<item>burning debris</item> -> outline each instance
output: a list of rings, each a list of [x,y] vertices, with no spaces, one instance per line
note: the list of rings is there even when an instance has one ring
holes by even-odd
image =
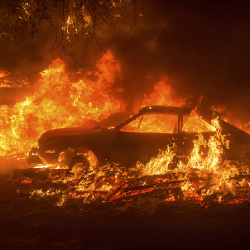
[[[248,107],[247,98],[249,91],[247,67],[248,27],[245,23],[248,9],[235,4],[219,5],[208,4],[184,5],[170,1],[85,1],[75,0],[53,1],[9,1],[1,1],[0,30],[2,64],[0,68],[0,109],[0,158],[1,164],[0,175],[1,248],[5,249],[50,249],[118,249],[163,249],[167,246],[172,249],[195,248],[242,248],[249,240],[250,135],[241,130],[248,128],[241,124],[230,126],[231,115],[224,110],[229,119],[225,119],[215,111],[204,111],[203,107],[209,108],[211,103],[218,105],[229,103],[243,124],[250,120],[241,111],[241,107]],[[94,66],[99,50],[102,45],[106,52]],[[193,110],[200,96],[205,93],[204,102]],[[96,48],[87,42],[89,38],[97,39]],[[132,21],[129,26],[124,19],[125,12]],[[12,174],[1,174],[8,168]],[[241,16],[246,18],[236,18],[236,11]],[[115,21],[116,31],[111,30]],[[178,90],[178,97],[172,87]],[[105,50],[110,47],[113,52]],[[169,73],[169,78],[163,75]],[[195,96],[192,100],[190,94]]]
[[[14,170],[13,182],[16,189],[30,193],[31,197],[57,196],[61,198],[56,205],[63,205],[68,198],[79,198],[85,203],[96,201],[124,204],[150,198],[156,198],[164,202],[177,200],[186,201],[199,201],[203,203],[210,199],[220,203],[227,202],[238,202],[249,199],[249,154],[248,150],[250,143],[249,135],[220,119],[218,113],[214,111],[214,118],[211,112],[186,107],[189,98],[177,98],[171,88],[164,79],[155,85],[154,92],[144,98],[143,106],[154,104],[158,105],[141,108],[139,113],[131,117],[116,127],[107,126],[103,128],[90,126],[91,121],[95,124],[124,109],[124,105],[121,96],[122,88],[113,87],[116,79],[121,77],[121,65],[109,51],[100,60],[96,66],[96,71],[83,74],[80,70],[74,75],[66,71],[64,62],[60,59],[55,60],[50,67],[42,72],[36,87],[36,92],[23,102],[16,103],[12,109],[7,106],[2,106],[1,123],[2,131],[0,135],[2,142],[1,155],[18,154],[24,154],[33,146],[29,154],[29,163],[37,163],[38,167],[19,170]],[[35,147],[38,139],[39,148]],[[90,130],[85,122],[89,122]],[[228,193],[232,199],[228,201]]]
[[[26,88],[30,87],[29,82],[28,83],[27,78],[22,79],[18,79],[15,81],[8,79],[9,77],[7,76],[11,75],[11,73],[6,71],[0,71],[0,88]]]
[[[22,188],[23,184],[32,189],[31,196],[37,195],[44,196],[56,195],[60,194],[61,198],[57,205],[62,205],[68,198],[76,198],[80,199],[85,203],[89,203],[94,201],[109,202],[124,206],[128,202],[137,202],[144,199],[155,198],[165,202],[178,200],[185,201],[199,201],[206,206],[208,201],[215,201],[221,203],[226,203],[239,202],[249,200],[249,166],[235,161],[229,160],[225,157],[227,151],[230,150],[229,141],[222,132],[218,116],[214,118],[211,123],[204,127],[205,121],[193,110],[190,117],[183,126],[183,119],[179,125],[179,130],[175,132],[180,138],[181,130],[186,137],[190,126],[200,124],[198,134],[198,138],[193,141],[194,148],[190,151],[189,155],[182,155],[178,153],[185,143],[177,144],[171,142],[172,148],[168,145],[166,150],[162,151],[145,165],[138,162],[136,165],[112,164],[105,165],[101,164],[97,167],[97,159],[93,160],[89,165],[84,160],[84,153],[79,152],[75,158],[81,161],[74,161],[70,163],[70,168],[65,171],[61,169],[46,168],[25,170],[27,174],[15,172],[15,186]],[[187,111],[183,108],[179,108],[156,106],[152,106],[141,109],[141,113],[144,115],[149,112],[154,116],[157,112],[176,112],[182,117]],[[150,141],[149,133],[152,132],[149,128],[154,120],[150,119],[143,120],[149,126],[142,126],[142,131],[139,126],[132,126],[133,133],[137,133],[134,129],[136,127],[141,135],[145,134],[145,129],[147,129],[145,137]],[[120,125],[116,128],[126,128],[123,133],[130,133],[127,121]],[[133,117],[127,120],[132,123],[137,120],[138,114]],[[45,138],[40,140],[41,149],[45,150],[44,146]],[[35,179],[40,172],[42,178],[38,181]],[[112,139],[112,130],[107,130]],[[97,138],[102,141],[100,134],[106,132],[101,132]],[[94,156],[90,154],[87,159]],[[52,135],[57,135],[55,130]],[[59,138],[64,138],[62,133]],[[47,160],[51,156],[47,154]],[[48,144],[51,148],[53,144]],[[188,147],[183,147],[187,151]],[[78,133],[77,137],[82,136]],[[134,141],[131,136],[130,140]],[[57,152],[56,148],[53,153]],[[40,149],[41,154],[45,157]],[[56,137],[52,140],[56,141]],[[84,141],[83,137],[80,141]],[[38,184],[39,188],[35,188]]]
[[[111,94],[111,89],[115,79],[120,76],[120,64],[109,51],[100,60],[97,64],[97,70],[94,72],[88,72],[88,75],[82,75],[79,71],[78,80],[74,80],[77,76],[73,76],[66,72],[64,62],[60,59],[55,60],[49,68],[41,73],[41,77],[37,83],[35,93],[23,102],[16,103],[13,108],[2,105],[1,110],[0,124],[1,128],[0,138],[2,143],[0,147],[0,152],[1,156],[19,153],[24,153],[28,152],[31,146],[36,144],[39,136],[46,131],[55,128],[74,126],[82,126],[86,121],[90,120],[98,122],[121,110],[122,102]],[[97,79],[95,82],[88,79],[90,75]]]

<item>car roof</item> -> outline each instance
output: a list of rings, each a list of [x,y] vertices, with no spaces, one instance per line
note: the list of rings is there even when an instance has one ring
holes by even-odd
[[[148,106],[140,109],[139,112],[140,114],[151,113],[163,113],[176,114],[180,114],[187,115],[191,113],[192,109],[193,108],[187,107],[181,107],[163,106]]]
[[[140,109],[139,112],[125,121],[117,126],[116,125],[116,129],[119,129],[127,124],[138,117],[145,114],[149,114],[162,113],[178,115],[188,115],[191,113],[192,109],[193,108],[187,107],[181,107],[163,106],[148,106]]]
[[[191,111],[195,108],[187,107],[180,107],[166,106],[155,105],[151,106],[147,106],[140,109],[139,112],[127,120],[117,126],[116,125],[116,129],[119,129],[138,117],[145,114],[150,114],[161,113],[177,115],[190,115]],[[210,110],[199,110],[199,113],[201,113],[202,118],[208,122],[209,123],[211,123],[211,119],[214,112],[214,111]],[[215,113],[219,116],[219,114],[220,113],[216,112]]]

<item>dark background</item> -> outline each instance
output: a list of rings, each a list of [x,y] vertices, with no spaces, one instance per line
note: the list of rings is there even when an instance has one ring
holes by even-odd
[[[203,96],[202,105],[209,108],[212,106],[225,105],[228,112],[232,113],[244,123],[249,122],[250,118],[248,110],[250,106],[249,96],[249,84],[250,74],[249,70],[250,52],[249,1],[243,1],[161,1],[137,0],[136,5],[136,14],[134,15],[129,12],[115,22],[115,28],[104,25],[97,36],[99,44],[104,51],[110,49],[121,63],[123,78],[121,83],[124,88],[124,97],[129,103],[132,92],[135,99],[143,99],[144,95],[153,91],[153,87],[164,75],[168,76],[168,84],[182,97],[192,94],[191,104],[197,104],[200,97]],[[60,57],[64,59],[65,55],[59,48],[54,46],[53,29],[44,25],[42,32],[32,37],[28,32],[20,35],[17,30],[13,35],[13,40],[8,36],[2,36],[0,42],[0,69],[7,70],[14,75],[19,71],[19,77],[28,77],[29,81],[34,84],[40,72],[48,67],[53,59]],[[92,68],[102,53],[99,46],[94,42],[90,42],[86,45],[85,41],[73,41],[72,46],[77,53],[74,59],[77,64],[69,65],[69,70],[73,71],[78,67],[88,70]]]
[[[214,2],[208,1],[197,2],[193,1],[142,1],[138,8],[143,16],[137,18],[137,25],[131,36],[123,37],[117,43],[118,37],[109,40],[116,46],[116,51],[124,64],[125,76],[130,76],[130,80],[135,85],[138,92],[142,89],[149,90],[145,86],[145,76],[152,75],[155,82],[162,74],[167,74],[169,78],[168,83],[178,92],[182,95],[193,94],[193,103],[198,102],[199,96],[204,95],[203,102],[205,106],[218,105],[226,105],[230,112],[235,112],[242,119],[246,116],[250,118],[248,114],[249,100],[249,78],[250,46],[249,42],[250,34],[248,9],[249,11],[249,3],[242,1],[237,2],[227,1],[218,1]]]

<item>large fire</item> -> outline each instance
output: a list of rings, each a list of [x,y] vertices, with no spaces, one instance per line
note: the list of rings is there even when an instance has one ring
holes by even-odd
[[[104,202],[127,201],[140,200],[146,195],[153,195],[167,201],[178,200],[198,200],[205,203],[207,198],[220,202],[225,201],[229,193],[235,198],[233,202],[249,199],[249,189],[250,183],[248,179],[249,167],[235,162],[231,162],[223,160],[224,150],[229,147],[229,142],[222,132],[219,122],[218,117],[214,117],[210,124],[203,121],[195,108],[189,117],[183,121],[183,131],[187,133],[197,131],[197,139],[193,141],[194,147],[190,155],[185,159],[176,152],[174,145],[165,151],[161,151],[158,156],[145,165],[139,162],[134,166],[128,167],[112,164],[105,165],[98,168],[92,167],[90,172],[85,173],[81,172],[81,166],[75,166],[69,176],[60,171],[60,166],[40,166],[40,171],[49,171],[48,179],[51,183],[60,184],[61,190],[54,188],[46,190],[35,189],[31,194],[48,195],[62,193],[61,200],[57,205],[61,205],[68,197],[82,198],[86,203],[100,198]],[[31,147],[35,145],[40,135],[46,131],[54,128],[83,126],[84,122],[91,120],[98,122],[121,110],[123,102],[119,96],[119,90],[112,90],[115,79],[121,76],[121,65],[109,51],[97,63],[95,71],[84,74],[80,73],[73,75],[66,71],[64,62],[60,59],[56,59],[49,68],[43,71],[39,80],[36,84],[35,93],[23,102],[16,103],[12,110],[7,106],[1,106],[0,125],[1,129],[0,138],[1,142],[0,151],[1,156],[20,153],[27,153]],[[162,105],[182,107],[187,104],[189,98],[177,98],[170,86],[166,84],[166,78],[154,86],[154,92],[144,98],[141,106],[156,105]],[[129,127],[124,127],[124,131],[151,132],[157,133],[161,132],[174,133],[175,122],[174,118],[168,120],[169,127],[165,126],[166,122],[161,122],[157,115],[149,117],[143,117],[144,125],[138,130],[141,120],[137,120]],[[96,158],[90,152],[88,157],[93,167],[96,163]],[[213,132],[213,136],[208,139],[204,139],[203,132]],[[29,183],[33,181],[23,177],[19,181],[23,183]],[[90,76],[94,76],[96,80],[90,80]],[[147,126],[154,123],[154,126]]]
[[[116,78],[120,76],[121,71],[120,64],[113,56],[109,50],[99,61],[96,66],[96,70],[83,75],[79,72],[73,75],[66,71],[64,62],[59,58],[53,61],[51,66],[42,72],[40,78],[36,84],[34,95],[27,97],[25,101],[16,103],[13,108],[1,105],[0,126],[1,130],[0,135],[0,155],[2,156],[20,153],[27,153],[32,146],[35,146],[40,135],[46,131],[51,129],[65,127],[75,127],[82,126],[87,120],[100,121],[119,111],[122,107],[122,101],[113,95],[111,89]],[[94,81],[89,80],[90,75],[98,79]]]

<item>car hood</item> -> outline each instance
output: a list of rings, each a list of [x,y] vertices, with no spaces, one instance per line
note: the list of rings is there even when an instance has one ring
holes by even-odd
[[[90,129],[88,129],[80,127],[73,127],[71,128],[63,128],[50,130],[42,134],[42,135],[39,140],[40,142],[43,141],[49,140],[53,138],[57,138],[71,136],[77,136],[89,134],[95,133],[105,129],[106,128],[97,127]]]

